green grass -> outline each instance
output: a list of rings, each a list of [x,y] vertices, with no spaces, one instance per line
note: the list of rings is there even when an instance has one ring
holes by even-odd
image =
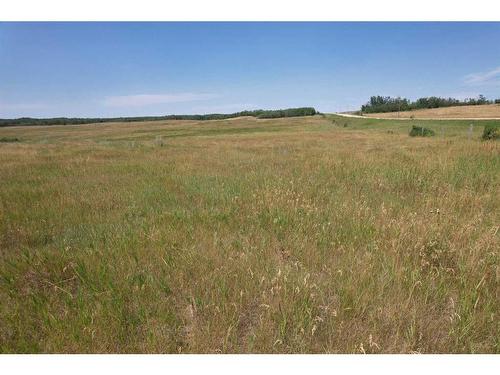
[[[477,122],[470,137],[468,121],[400,121],[316,116],[273,120],[243,119],[204,122],[180,121],[0,129],[0,137],[20,137],[24,142],[0,144],[0,352],[157,352],[376,353],[420,352],[425,353],[499,353],[498,255],[500,150],[498,142],[480,140],[483,125],[492,121]],[[414,139],[407,134],[413,124],[435,130],[436,137]]]

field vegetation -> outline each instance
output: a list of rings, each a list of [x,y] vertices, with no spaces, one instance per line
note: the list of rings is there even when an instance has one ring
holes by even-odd
[[[241,118],[202,122],[196,120],[116,123],[73,126],[1,127],[0,138],[19,140],[0,144],[0,352],[53,353],[128,353],[496,353],[500,352],[499,300],[500,142],[480,140],[484,126],[497,125],[498,121],[481,121],[470,134],[469,121],[408,121],[347,118],[327,115],[273,119]],[[409,137],[412,124],[434,130],[435,137]]]

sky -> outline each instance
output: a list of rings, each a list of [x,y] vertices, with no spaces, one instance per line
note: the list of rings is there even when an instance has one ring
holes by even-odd
[[[500,98],[500,23],[181,23],[10,23],[0,22],[0,118],[35,117],[105,117],[180,114],[225,113],[254,109],[274,109],[303,106],[312,106],[323,112],[356,110],[373,95],[400,96],[412,99],[425,96],[442,96],[462,99],[482,94],[491,99]]]

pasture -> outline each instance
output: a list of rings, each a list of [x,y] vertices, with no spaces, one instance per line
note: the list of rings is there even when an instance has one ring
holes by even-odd
[[[0,128],[0,176],[0,352],[53,353],[432,353],[500,353],[499,301],[500,143],[479,140],[484,122],[477,122],[471,135],[468,121],[398,121],[316,116],[279,119],[240,118],[217,121],[170,121]],[[412,123],[434,129],[435,137],[408,137]]]

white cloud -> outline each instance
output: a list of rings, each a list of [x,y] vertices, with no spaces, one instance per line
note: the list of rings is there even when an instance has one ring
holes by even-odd
[[[499,67],[487,72],[472,73],[464,77],[464,81],[466,84],[473,85],[499,84],[500,84],[500,67]]]
[[[188,102],[213,99],[218,96],[214,94],[198,93],[174,93],[172,94],[140,94],[134,95],[114,96],[106,97],[103,101],[103,105],[110,107],[138,107],[159,104],[177,103],[184,102]]]

